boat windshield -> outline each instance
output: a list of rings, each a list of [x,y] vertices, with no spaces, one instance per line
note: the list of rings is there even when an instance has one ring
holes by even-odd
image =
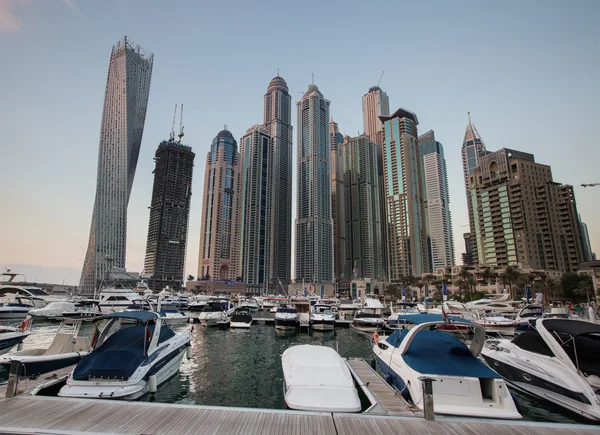
[[[521,318],[539,317],[543,315],[543,310],[541,306],[536,306],[534,307],[524,307],[521,312],[520,315]]]

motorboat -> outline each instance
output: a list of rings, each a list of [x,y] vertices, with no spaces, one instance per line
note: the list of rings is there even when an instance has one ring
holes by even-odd
[[[499,334],[502,336],[514,336],[517,323],[513,320],[505,318],[502,313],[491,311],[475,311],[473,314],[473,321],[478,325],[483,327],[488,334]]]
[[[131,288],[113,286],[103,289],[99,294],[99,305],[104,313],[106,313],[123,311],[137,300],[143,299],[142,296]]]
[[[23,296],[38,299],[43,301],[46,303],[39,305],[41,307],[50,302],[55,301],[65,300],[65,296],[61,295],[58,296],[50,295],[40,288],[33,286],[27,286],[8,284],[0,285],[0,304],[5,304],[14,301],[15,297],[19,296]]]
[[[512,340],[502,339],[491,339],[486,342],[482,355],[486,362],[495,370],[515,389],[545,401],[549,402],[582,418],[596,422],[600,421],[600,325],[582,320],[551,318],[536,319],[536,331],[529,331],[521,333]]]
[[[92,299],[85,299],[75,303],[73,309],[67,311],[63,311],[62,316],[63,318],[76,319],[84,321],[92,321],[98,319],[103,316],[98,300]]]
[[[8,303],[3,306],[0,306],[0,320],[20,320],[26,318],[30,310],[44,307],[46,304],[44,300],[38,297],[20,296],[15,296],[13,302]]]
[[[243,308],[237,308],[230,320],[230,328],[239,329],[250,329],[252,322],[252,317],[249,311]]]
[[[361,403],[351,374],[345,362],[335,350],[326,346],[304,345],[299,345],[288,348],[284,351],[281,358],[283,373],[283,386],[285,402],[288,408],[305,411],[349,413],[361,411]]]
[[[362,304],[358,299],[354,300],[342,299],[338,306],[338,314],[340,319],[345,319],[346,317],[353,318],[357,310],[361,308]]]
[[[191,357],[191,336],[189,331],[175,332],[163,323],[163,319],[158,313],[150,311],[126,311],[106,314],[103,318],[106,322],[102,330],[92,338],[92,351],[79,362],[68,377],[66,384],[58,393],[60,397],[119,399],[135,400],[147,394],[156,392],[158,387],[177,373],[183,356]]]
[[[201,325],[206,326],[218,326],[219,321],[223,322],[235,310],[231,301],[226,298],[217,298],[210,300],[204,311],[198,317]]]
[[[159,312],[163,318],[165,324],[170,326],[173,325],[178,325],[185,324],[189,322],[190,317],[178,308],[178,306],[169,304],[161,304]]]
[[[356,311],[354,318],[352,321],[352,327],[360,331],[365,332],[375,332],[383,328],[385,324],[385,322],[381,315],[376,312],[376,310],[367,308],[363,308]]]
[[[396,329],[389,337],[380,337],[375,333],[373,350],[378,364],[387,381],[398,389],[407,400],[423,411],[423,401],[422,377],[432,378],[434,412],[438,414],[466,417],[509,419],[522,419],[503,379],[478,358],[484,345],[485,331],[483,327],[471,323],[464,319],[432,314],[404,316],[417,324],[411,329]],[[473,329],[470,348],[455,335],[443,331],[442,327],[454,324],[464,324]]]
[[[196,312],[200,312],[204,311],[204,310],[208,304],[210,297],[208,296],[203,295],[199,295],[190,300],[188,304],[188,310],[191,311]]]
[[[259,310],[260,307],[258,301],[254,298],[248,298],[240,301],[239,306],[240,308],[244,308],[251,312],[255,312]]]
[[[280,306],[275,314],[274,320],[276,329],[283,330],[294,330],[300,327],[300,323],[298,313],[296,309],[291,307],[284,306]]]
[[[538,318],[542,318],[544,314],[543,306],[539,304],[531,304],[523,307],[519,312],[515,320],[515,335],[528,331],[535,331],[535,324]]]
[[[52,371],[75,364],[88,354],[90,343],[90,338],[79,336],[81,321],[64,320],[61,324],[52,341],[49,347],[29,349],[8,353],[0,357],[0,364],[4,369],[9,370],[12,362],[17,361],[20,363],[20,375],[29,377],[34,376]]]
[[[272,308],[276,308],[276,304],[275,300],[268,298],[264,298],[263,301],[263,305],[262,303],[263,310],[271,310]]]
[[[501,295],[483,298],[475,301],[469,302],[465,304],[466,309],[474,312],[477,311],[491,311],[502,314],[506,317],[510,317],[514,318],[517,315],[515,306],[521,302],[509,300],[508,292]]]
[[[309,322],[310,328],[314,330],[325,331],[333,331],[335,328],[335,316],[332,310],[330,305],[323,304],[317,303],[311,307]]]
[[[68,311],[74,310],[75,306],[74,302],[63,301],[59,302],[52,302],[42,308],[30,309],[29,314],[36,320],[58,320],[63,318],[63,312]]]
[[[19,327],[13,327],[0,325],[0,355],[6,354],[15,346],[19,346],[27,336],[31,333],[30,329],[31,325],[31,317],[26,317],[21,323]]]
[[[392,309],[391,308],[391,312],[385,321],[385,328],[392,330],[397,328],[401,329],[407,325],[406,321],[400,319],[399,321],[399,316],[404,316],[417,315],[421,314],[417,304],[416,303],[402,302],[396,305],[396,310]]]

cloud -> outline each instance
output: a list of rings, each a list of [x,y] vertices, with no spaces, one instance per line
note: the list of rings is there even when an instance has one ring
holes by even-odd
[[[10,32],[18,30],[21,26],[21,22],[14,14],[14,9],[16,5],[23,3],[17,0],[0,0],[0,32]]]
[[[0,32],[13,32],[18,30],[22,27],[22,22],[15,14],[15,9],[40,3],[42,0],[33,1],[29,0],[0,0]],[[60,2],[81,14],[81,12],[75,0],[60,0]]]

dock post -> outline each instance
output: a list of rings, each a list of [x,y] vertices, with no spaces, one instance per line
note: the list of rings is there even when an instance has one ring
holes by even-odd
[[[435,421],[434,411],[433,390],[433,384],[431,384],[435,381],[431,378],[425,377],[421,377],[418,379],[422,381],[423,401],[423,408],[425,419],[428,421]]]
[[[9,371],[9,375],[6,394],[6,398],[13,397],[17,395],[18,382],[21,363],[18,361],[12,361]]]

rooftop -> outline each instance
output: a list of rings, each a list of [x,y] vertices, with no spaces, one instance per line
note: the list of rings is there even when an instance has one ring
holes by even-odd
[[[413,112],[403,108],[400,108],[390,115],[383,116],[379,116],[380,120],[383,122],[396,118],[408,118],[412,120],[417,126],[418,124],[418,120],[417,115]]]

